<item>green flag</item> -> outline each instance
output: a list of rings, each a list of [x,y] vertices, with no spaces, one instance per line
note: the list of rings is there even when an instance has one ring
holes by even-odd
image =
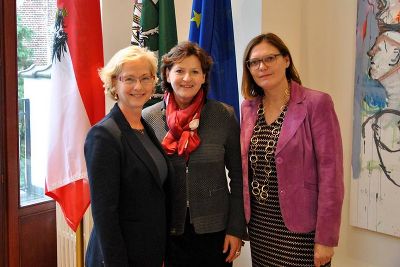
[[[138,1],[135,4],[132,28],[133,34],[131,41],[132,44],[147,47],[152,51],[156,52],[160,61],[161,57],[177,44],[177,37],[175,13],[174,0],[142,0],[142,2]],[[162,93],[158,87],[156,93]],[[137,23],[140,16],[140,27]]]
[[[134,11],[134,22],[136,16],[136,22],[139,15],[140,17],[140,30],[135,32],[132,34],[137,36],[136,41],[132,43],[134,44],[147,47],[152,51],[158,52],[159,58],[170,50],[170,49],[177,44],[177,38],[175,14],[174,1],[172,0],[161,0],[157,1],[147,0],[142,0],[142,3],[136,3]]]

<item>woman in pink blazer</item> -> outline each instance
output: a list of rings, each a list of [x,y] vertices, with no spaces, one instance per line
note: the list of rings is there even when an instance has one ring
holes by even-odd
[[[253,266],[330,266],[335,247],[338,243],[342,204],[344,196],[342,146],[339,125],[331,98],[328,94],[303,87],[299,76],[295,68],[288,48],[277,35],[269,33],[257,36],[250,41],[245,51],[243,65],[242,93],[245,99],[241,108],[241,140],[245,214],[248,225]]]

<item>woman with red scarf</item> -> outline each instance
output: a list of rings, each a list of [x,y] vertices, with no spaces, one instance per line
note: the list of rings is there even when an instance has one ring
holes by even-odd
[[[240,143],[239,139],[240,133],[239,125],[232,107],[217,101],[206,98],[209,85],[209,73],[212,63],[211,57],[195,43],[183,42],[173,47],[170,52],[163,56],[161,70],[162,80],[161,85],[165,91],[164,101],[147,108],[143,112],[143,117],[153,128],[164,149],[169,156],[175,170],[170,189],[169,239],[167,244],[166,267],[187,266],[195,267],[200,266],[232,266],[232,262],[240,255],[241,243],[245,230],[245,223],[243,206]],[[227,172],[230,179],[228,187]]]

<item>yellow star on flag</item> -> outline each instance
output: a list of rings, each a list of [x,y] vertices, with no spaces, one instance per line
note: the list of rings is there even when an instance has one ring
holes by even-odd
[[[194,9],[193,11],[193,18],[192,16],[191,21],[194,21],[196,24],[197,28],[199,28],[201,21],[201,13],[197,13]]]

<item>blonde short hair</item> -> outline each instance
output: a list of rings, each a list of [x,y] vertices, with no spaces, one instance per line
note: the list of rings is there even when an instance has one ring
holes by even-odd
[[[150,65],[150,70],[151,74],[155,77],[154,82],[154,86],[158,83],[157,72],[158,60],[154,53],[150,51],[146,48],[142,48],[137,46],[129,46],[118,51],[109,61],[103,68],[99,70],[99,75],[105,89],[105,94],[114,99],[116,95],[115,93],[116,89],[113,83],[113,79],[114,79],[121,73],[123,64],[130,61],[136,60],[139,58],[141,58],[148,61]]]

